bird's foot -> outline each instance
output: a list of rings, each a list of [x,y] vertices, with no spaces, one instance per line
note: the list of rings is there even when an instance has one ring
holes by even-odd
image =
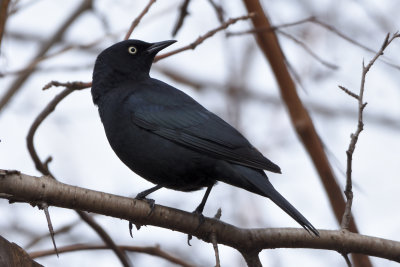
[[[197,231],[202,224],[204,223],[205,219],[204,215],[202,214],[202,210],[199,210],[197,209],[192,212],[192,213],[198,216],[199,223],[195,231]]]
[[[135,197],[135,199],[140,200],[142,200],[148,203],[150,207],[150,211],[147,216],[150,216],[153,212],[155,208],[155,201],[154,199],[150,199],[145,197],[147,194],[146,195],[142,194],[144,192],[140,193]]]
[[[133,227],[133,224],[135,224],[137,230],[138,230],[142,227],[141,226],[140,224],[136,224],[131,221],[129,221],[129,232],[132,239],[133,237],[132,231]]]
[[[196,228],[194,232],[198,232],[197,231],[200,227],[205,221],[205,218],[203,214],[202,215],[202,210],[199,209],[199,207],[197,208],[192,213],[198,216],[199,223]],[[187,242],[189,246],[191,246],[190,241],[192,239],[192,235],[190,233],[188,236]]]

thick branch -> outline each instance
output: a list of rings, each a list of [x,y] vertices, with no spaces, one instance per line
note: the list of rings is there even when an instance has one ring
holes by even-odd
[[[283,228],[273,229],[248,229],[238,228],[216,219],[206,218],[203,224],[198,228],[198,217],[194,214],[167,207],[156,205],[153,211],[149,217],[150,208],[147,202],[63,184],[54,180],[45,177],[39,178],[15,172],[0,170],[0,192],[9,199],[23,200],[32,204],[39,202],[45,202],[49,205],[66,208],[82,210],[128,220],[138,224],[156,226],[192,235],[207,242],[211,242],[210,237],[213,231],[219,243],[235,248],[243,254],[251,255],[263,249],[274,248],[308,248],[334,250],[342,254],[353,253],[360,253],[400,262],[400,242],[352,233],[344,230],[336,231],[320,230],[320,239],[310,235],[302,229]]]

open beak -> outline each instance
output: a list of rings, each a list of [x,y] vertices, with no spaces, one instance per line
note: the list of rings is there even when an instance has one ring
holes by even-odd
[[[152,45],[145,50],[150,54],[156,54],[163,49],[167,47],[176,42],[176,40],[166,40],[168,41],[164,41],[153,43],[152,44]]]

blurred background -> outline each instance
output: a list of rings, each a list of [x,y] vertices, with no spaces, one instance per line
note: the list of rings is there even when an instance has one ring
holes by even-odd
[[[239,129],[262,153],[281,167],[283,175],[269,174],[270,181],[317,229],[339,229],[324,189],[309,157],[293,128],[273,75],[252,34],[232,35],[252,28],[250,21],[240,21],[208,39],[194,50],[186,51],[159,61],[153,65],[151,76],[171,84],[183,91]],[[39,175],[26,148],[26,136],[34,119],[62,88],[55,87],[42,92],[43,86],[53,80],[61,82],[76,81],[90,82],[95,58],[102,50],[123,38],[132,22],[149,1],[107,0],[94,0],[92,8],[78,14],[59,37],[53,40],[63,25],[76,11],[83,1],[27,0],[11,1],[0,53],[0,97],[3,104],[0,108],[0,169],[17,169],[29,175]],[[371,1],[319,1],[263,0],[263,6],[273,25],[291,24],[314,16],[317,20],[280,28],[277,34],[304,105],[309,111],[341,187],[345,185],[346,151],[357,124],[357,101],[339,89],[338,84],[358,93],[363,60],[369,62],[381,45],[388,32],[396,32],[400,27],[400,2],[395,0]],[[353,162],[354,199],[353,212],[360,233],[400,241],[399,183],[400,119],[400,43],[396,40],[386,51],[385,56],[374,65],[367,77],[364,97],[368,104],[365,110],[364,129],[357,144]],[[123,196],[133,196],[153,185],[129,170],[115,155],[108,143],[88,88],[69,95],[39,128],[34,141],[41,160],[52,157],[49,168],[60,182]],[[182,0],[159,1],[155,3],[130,37],[151,42],[173,39],[179,41],[167,50],[184,46],[221,24],[212,3],[222,7],[225,20],[247,14],[242,1],[191,0],[188,7],[189,14],[175,37],[172,33],[178,19]],[[223,221],[241,227],[298,227],[297,223],[267,199],[224,184],[218,184],[213,190],[205,209],[205,216],[213,216],[220,207]],[[187,235],[149,226],[133,232],[133,239],[129,236],[128,222],[94,214],[96,220],[111,236],[118,245],[159,246],[166,251],[198,266],[215,266],[213,246],[193,238],[191,248],[186,243]],[[49,232],[43,211],[26,204],[10,204],[5,200],[0,200],[0,235],[24,248],[29,252],[53,248],[49,236],[32,245],[32,240]],[[344,266],[345,262],[341,255],[331,251],[300,249],[262,250],[260,257],[264,266]],[[79,243],[101,244],[99,237],[70,210],[51,207],[50,213],[55,230],[73,224],[70,230],[55,236],[58,247]],[[73,252],[35,259],[44,266],[119,266],[119,261],[110,250]],[[201,200],[204,191],[185,193],[163,189],[151,194],[158,204],[192,212]],[[247,266],[240,254],[231,248],[219,245],[222,266]],[[134,266],[175,266],[165,260],[144,254],[130,253]],[[391,262],[371,257],[374,266],[396,266]],[[29,71],[29,64],[40,61],[23,83],[17,84]],[[14,86],[15,92],[5,101]]]

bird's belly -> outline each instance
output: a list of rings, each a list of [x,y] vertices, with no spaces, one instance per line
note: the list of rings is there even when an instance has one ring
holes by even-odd
[[[141,128],[131,123],[128,127],[111,127],[112,131],[106,131],[107,137],[111,146],[120,159],[133,171],[152,183],[161,185],[168,188],[183,191],[192,191],[214,184],[217,177],[215,177],[215,160],[207,156],[185,147]]]

